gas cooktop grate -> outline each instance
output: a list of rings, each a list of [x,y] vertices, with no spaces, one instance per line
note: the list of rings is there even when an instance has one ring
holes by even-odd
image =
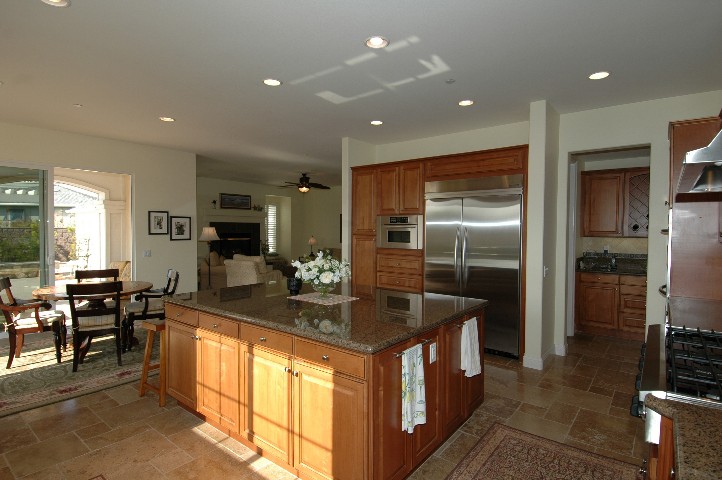
[[[668,327],[666,339],[667,349],[668,384],[673,392],[718,400],[720,400],[722,393],[722,333],[682,327]]]

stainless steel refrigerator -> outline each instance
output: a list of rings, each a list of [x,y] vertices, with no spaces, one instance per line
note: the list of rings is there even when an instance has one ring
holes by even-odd
[[[489,301],[485,319],[485,351],[519,358],[521,237],[522,229],[522,193],[520,176],[492,177],[477,185],[456,181],[426,183],[425,236],[425,291],[429,292],[485,299]],[[518,184],[514,189],[507,187]]]

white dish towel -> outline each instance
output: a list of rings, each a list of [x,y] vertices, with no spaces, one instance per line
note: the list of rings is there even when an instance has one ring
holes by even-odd
[[[465,371],[465,377],[472,377],[481,373],[481,363],[479,345],[477,323],[477,318],[475,317],[463,323],[461,342],[461,369]]]
[[[412,433],[415,425],[426,424],[425,385],[424,376],[423,346],[418,344],[402,352],[402,395],[401,399],[402,407],[402,430]]]

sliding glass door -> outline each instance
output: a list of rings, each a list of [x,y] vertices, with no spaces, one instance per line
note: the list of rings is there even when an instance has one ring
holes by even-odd
[[[17,298],[30,299],[33,289],[48,284],[49,272],[47,261],[49,257],[47,228],[48,210],[47,191],[48,171],[0,166],[0,277],[10,277],[13,293]]]

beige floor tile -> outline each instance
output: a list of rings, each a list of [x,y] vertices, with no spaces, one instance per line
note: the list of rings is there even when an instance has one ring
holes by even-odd
[[[409,478],[409,480],[442,480],[446,479],[448,475],[454,468],[456,464],[435,456],[431,456],[428,460],[423,463]]]
[[[217,442],[201,432],[195,431],[191,429],[187,429],[167,437],[171,442],[184,451],[194,459],[199,457],[209,452],[219,442]]]
[[[547,408],[529,404],[527,403],[522,403],[519,408],[518,411],[526,414],[533,415],[540,417],[544,417],[548,410]]]
[[[563,442],[569,431],[569,426],[549,420],[520,412],[517,412],[504,422],[507,425],[517,429],[559,442]]]
[[[14,476],[11,471],[9,467],[5,466],[4,467],[0,467],[0,480],[14,480]]]
[[[478,437],[482,437],[496,422],[503,422],[502,418],[491,415],[482,410],[477,409],[467,421],[462,426],[460,430],[466,433]]]
[[[569,405],[578,405],[585,409],[606,414],[608,412],[611,405],[611,397],[590,392],[587,392],[571,388],[564,388],[558,397],[559,401]]]
[[[22,447],[33,444],[38,442],[38,439],[32,430],[21,415],[16,414],[0,419],[0,430],[3,434],[0,434],[0,454]]]
[[[40,440],[44,440],[73,430],[80,429],[99,423],[100,419],[86,406],[75,409],[29,422],[29,425]]]
[[[84,440],[104,433],[109,431],[112,429],[107,424],[101,421],[102,422],[97,423],[81,429],[75,430],[76,435],[80,438]]]
[[[57,466],[53,466],[43,470],[29,475],[21,478],[24,480],[65,480],[64,477],[59,470]]]
[[[204,434],[209,437],[216,442],[224,441],[229,436],[219,430],[215,427],[205,422],[200,422],[197,426],[193,427],[193,430]]]
[[[67,433],[67,434],[54,437],[30,446],[23,447],[13,451],[11,455],[6,458],[12,470],[17,477],[25,476],[45,469],[58,464],[70,458],[76,457],[85,453],[89,450],[82,441],[73,433]]]
[[[636,428],[636,424],[616,417],[587,410],[581,409],[570,429],[569,436],[579,441],[599,448],[603,448],[626,455],[632,455]]]
[[[477,412],[482,411],[499,418],[507,418],[513,414],[518,408],[521,403],[520,401],[515,400],[492,393],[486,390],[483,403],[477,408]]]
[[[120,405],[131,403],[137,401],[139,397],[139,391],[135,384],[131,383],[117,387],[107,390],[106,393],[112,398],[117,401]]]
[[[8,465],[7,463],[4,455],[0,454],[0,469],[3,468],[7,467]]]
[[[506,382],[501,383],[494,379],[485,379],[485,391],[500,396],[542,407],[548,407],[552,402],[556,400],[558,393],[552,390],[529,385]]]
[[[580,407],[561,402],[554,402],[549,408],[544,416],[545,419],[554,421],[566,425],[571,425],[576,417]]]
[[[248,462],[251,462],[257,458],[261,457],[254,451],[239,441],[235,439],[229,437],[219,442],[219,446],[227,449],[240,458]]]
[[[105,410],[96,413],[96,415],[111,427],[117,427],[126,424],[148,419],[153,416],[163,413],[165,410],[159,406],[149,398],[139,398],[136,396],[133,401],[125,404],[121,403],[119,406]]]
[[[149,462],[137,462],[134,461],[125,463],[116,470],[103,475],[106,480],[119,480],[123,479],[144,480],[156,480],[162,476],[161,472],[155,468],[153,464]]]
[[[201,419],[180,407],[177,407],[164,411],[146,420],[147,424],[164,435],[168,436],[188,428],[196,427],[204,423]]]
[[[222,457],[215,455],[204,455],[194,459],[182,466],[166,473],[166,478],[179,480],[184,479],[250,479],[255,471],[247,464],[241,460],[229,455]]]
[[[271,464],[257,471],[250,477],[254,479],[265,480],[290,480],[298,478],[291,473],[281,467],[274,464]]]
[[[457,432],[456,438],[438,455],[441,459],[445,460],[454,464],[458,464],[464,457],[474,446],[479,441],[479,437],[462,432]]]
[[[125,425],[103,432],[98,435],[85,439],[85,442],[91,450],[101,449],[119,442],[127,438],[133,437],[142,433],[150,429],[150,426],[143,422],[136,422],[131,424]]]
[[[166,473],[184,465],[193,460],[193,458],[184,451],[180,449],[176,449],[162,454],[149,461],[156,469],[162,473]]]

